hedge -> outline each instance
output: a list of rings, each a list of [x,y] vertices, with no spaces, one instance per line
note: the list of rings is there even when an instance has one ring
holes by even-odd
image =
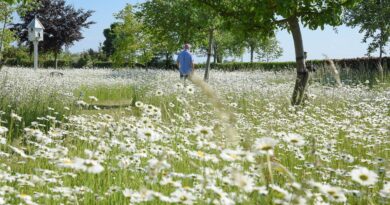
[[[247,70],[261,70],[270,71],[293,70],[296,66],[296,62],[257,62],[253,63],[243,62],[237,62],[233,63],[221,63],[211,64],[211,69],[228,71]],[[140,64],[130,64],[116,65],[109,61],[87,62],[82,61],[74,62],[70,61],[58,60],[58,68],[83,68],[87,67],[102,68],[112,68],[116,67],[133,68],[147,67],[161,69],[177,69],[173,61],[168,63],[163,62],[144,65]],[[378,58],[356,58],[352,59],[335,59],[334,62],[340,69],[346,69],[371,71],[377,69]],[[6,59],[4,64],[7,66],[14,67],[18,66],[23,67],[33,67],[33,61],[13,58],[11,59]],[[306,63],[312,67],[319,67],[324,66],[326,60],[310,60]],[[55,68],[55,60],[49,60],[47,61],[40,62],[40,67],[47,68]],[[383,57],[383,67],[386,73],[390,68],[390,57]],[[197,64],[196,68],[204,68],[206,64]]]

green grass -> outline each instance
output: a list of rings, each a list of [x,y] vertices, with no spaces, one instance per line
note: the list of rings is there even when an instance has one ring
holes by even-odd
[[[63,96],[59,93],[51,93],[47,94],[37,91],[34,93],[30,93],[30,96],[26,97],[27,98],[22,97],[19,99],[15,99],[15,97],[8,96],[7,93],[0,93],[0,111],[3,111],[5,113],[1,119],[4,121],[0,124],[8,128],[12,134],[12,138],[16,138],[22,134],[23,134],[23,128],[30,126],[32,122],[37,122],[46,126],[45,130],[49,129],[51,123],[46,120],[40,120],[37,118],[45,118],[49,116],[55,117],[58,121],[63,121],[64,117],[70,115],[74,113],[74,108],[72,103],[69,103],[69,100],[62,100]],[[14,113],[21,117],[22,120],[20,122],[11,118],[11,113]],[[65,109],[66,106],[70,109]]]
[[[142,97],[144,92],[142,91],[145,89],[138,88],[138,89],[133,86],[129,85],[109,86],[105,86],[101,85],[103,86],[89,87],[83,86],[78,89],[74,91],[74,95],[87,102],[90,102],[89,96],[94,96],[100,101],[98,102],[104,104],[105,102],[113,104],[114,103],[119,101],[128,100],[137,99],[138,97]]]

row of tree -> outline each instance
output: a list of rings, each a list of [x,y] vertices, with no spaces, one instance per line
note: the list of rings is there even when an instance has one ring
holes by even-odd
[[[214,11],[205,7],[196,6],[193,2],[184,0],[168,1],[150,1],[140,4],[135,7],[129,4],[121,11],[115,15],[118,22],[113,23],[110,28],[103,31],[106,39],[103,45],[103,50],[108,57],[115,63],[122,64],[128,62],[146,64],[152,60],[155,56],[164,56],[166,61],[169,62],[173,54],[177,52],[184,43],[190,43],[196,52],[202,54],[206,54],[207,58],[205,79],[208,79],[208,69],[213,55],[215,64],[223,61],[224,57],[239,57],[243,55],[246,49],[250,51],[251,62],[253,62],[256,54],[257,59],[263,61],[270,61],[276,59],[281,56],[282,50],[274,36],[272,35],[264,37],[262,33],[255,31],[251,32],[238,30],[234,31],[227,29],[222,18]]]

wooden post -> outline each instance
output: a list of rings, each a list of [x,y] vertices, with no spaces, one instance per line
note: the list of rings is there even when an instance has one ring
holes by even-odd
[[[33,41],[34,47],[34,69],[37,70],[38,68],[38,41]]]

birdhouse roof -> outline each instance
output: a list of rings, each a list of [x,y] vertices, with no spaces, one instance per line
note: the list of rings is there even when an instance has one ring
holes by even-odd
[[[30,28],[36,29],[36,28],[40,29],[44,29],[44,27],[40,21],[35,17],[30,23],[27,27]]]

